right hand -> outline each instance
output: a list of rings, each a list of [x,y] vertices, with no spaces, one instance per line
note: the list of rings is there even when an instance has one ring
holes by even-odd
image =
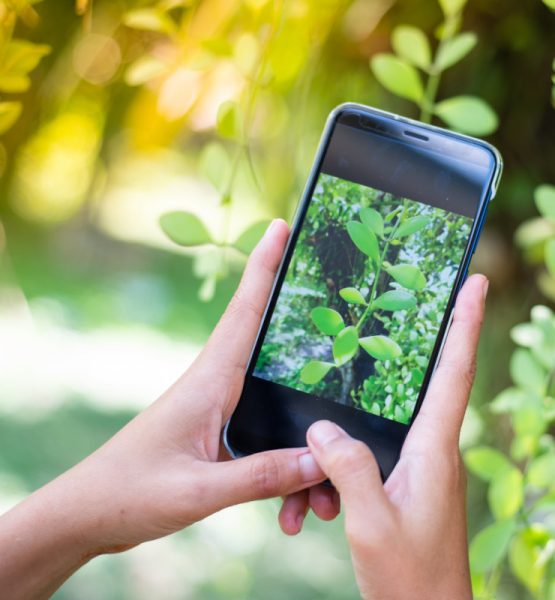
[[[307,439],[311,452],[338,492],[345,509],[345,526],[357,580],[362,597],[367,600],[404,600],[408,599],[445,600],[467,600],[472,599],[468,560],[465,503],[465,472],[458,447],[459,435],[474,376],[476,354],[488,282],[484,276],[473,276],[468,279],[458,297],[453,321],[441,360],[420,411],[404,444],[400,459],[389,479],[383,486],[376,460],[366,444],[351,437],[336,425],[328,421],[317,422],[308,430]],[[305,509],[294,502],[284,508],[285,520],[292,519],[291,511]]]

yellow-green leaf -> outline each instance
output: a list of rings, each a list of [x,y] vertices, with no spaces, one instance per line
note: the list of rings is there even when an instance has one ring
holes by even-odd
[[[508,519],[514,516],[522,506],[524,495],[523,475],[519,469],[513,467],[501,471],[493,477],[488,490],[488,499],[490,508],[494,517],[498,520]]]
[[[351,239],[358,249],[372,259],[377,263],[380,259],[379,246],[375,233],[368,227],[359,221],[349,221],[347,224],[347,231]]]
[[[330,369],[335,367],[334,364],[316,360],[312,360],[303,367],[300,374],[300,378],[302,382],[309,385],[313,385],[321,381],[326,376]]]
[[[426,279],[420,270],[416,266],[407,264],[398,265],[392,266],[386,269],[389,275],[395,279],[399,284],[408,289],[416,291],[422,291],[426,285]]]
[[[162,215],[160,219],[160,224],[163,230],[170,239],[176,243],[183,246],[194,246],[212,243],[213,241],[208,231],[202,221],[194,214],[182,211],[174,211]]]
[[[427,37],[422,30],[416,27],[407,25],[400,25],[393,30],[392,37],[392,46],[397,54],[408,62],[423,69],[427,69],[430,65],[431,59],[431,52],[429,42]]]
[[[222,103],[218,108],[216,128],[218,132],[222,137],[231,139],[240,137],[241,127],[239,106],[236,101],[229,100]]]
[[[377,360],[383,361],[388,360],[392,360],[402,355],[402,350],[396,342],[387,336],[379,335],[374,336],[370,336],[359,339],[359,345],[371,356]]]
[[[543,184],[536,187],[534,194],[534,199],[539,212],[544,216],[551,219],[555,219],[555,185]]]
[[[477,42],[477,37],[475,33],[471,32],[465,32],[445,41],[438,51],[434,66],[440,71],[444,70],[452,66],[461,60],[473,49]]]
[[[464,455],[464,460],[466,465],[470,472],[484,480],[489,481],[502,472],[513,468],[513,466],[507,458],[499,451],[493,448],[484,446],[469,449]]]
[[[542,488],[555,487],[555,454],[551,451],[534,459],[529,466],[527,472],[527,482],[535,487]]]
[[[140,57],[130,65],[125,74],[125,80],[128,85],[132,86],[141,85],[164,74],[167,69],[166,63],[152,56],[146,55]]]
[[[505,521],[498,521],[490,525],[478,533],[471,542],[469,552],[471,570],[476,573],[483,573],[492,570],[505,556],[511,538],[516,528],[514,520],[507,520]]]
[[[545,254],[545,263],[548,270],[551,276],[555,278],[555,239],[551,239],[546,243],[544,252]]]
[[[423,85],[419,74],[415,67],[395,55],[382,53],[375,55],[371,60],[371,68],[377,80],[387,89],[391,92],[399,96],[413,101],[419,103],[423,97]]]
[[[410,218],[403,222],[401,224],[395,233],[394,237],[397,238],[405,237],[413,234],[419,231],[427,226],[431,223],[431,219],[426,216],[422,215]]]
[[[339,290],[339,295],[347,302],[351,304],[367,304],[363,296],[360,291],[353,287],[347,287]]]
[[[165,12],[160,9],[154,8],[139,8],[128,11],[123,17],[123,23],[129,27],[135,29],[160,33],[173,33],[175,30],[175,25],[173,21]]]
[[[270,221],[264,220],[255,223],[246,229],[237,239],[232,245],[235,248],[244,254],[249,255],[261,239],[268,228]]]
[[[541,525],[534,525],[516,534],[509,547],[509,562],[512,571],[521,582],[536,596],[540,590],[545,574],[546,561],[542,559],[542,551],[546,544],[550,538],[549,534]]]
[[[468,0],[439,0],[439,3],[445,15],[448,16],[454,15],[462,11],[467,1]]]
[[[373,302],[372,307],[376,309],[380,309],[388,311],[392,311],[403,310],[413,308],[416,304],[416,298],[410,293],[403,290],[399,290],[391,290],[386,292],[381,295]]]
[[[341,366],[351,359],[356,353],[358,349],[358,334],[357,329],[353,326],[349,326],[340,331],[334,341],[333,346],[333,355],[337,366]]]
[[[22,106],[21,102],[11,101],[6,102],[0,102],[0,135],[6,132],[16,122],[20,115],[22,110]]]
[[[321,333],[332,336],[338,334],[344,327],[344,321],[340,314],[335,310],[325,307],[317,307],[312,310],[310,315],[312,320]]]
[[[382,217],[379,212],[374,209],[370,208],[361,208],[359,215],[362,223],[365,225],[379,237],[383,237],[384,229],[384,222]]]
[[[491,107],[484,101],[478,97],[470,96],[458,96],[442,101],[435,105],[434,112],[451,127],[465,133],[476,135],[487,135],[492,133],[498,128],[498,117]]]

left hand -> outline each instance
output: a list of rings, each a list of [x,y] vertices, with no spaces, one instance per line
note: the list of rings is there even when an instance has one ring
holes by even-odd
[[[264,452],[234,461],[220,462],[222,428],[236,406],[242,389],[245,370],[288,235],[288,225],[278,220],[273,223],[251,256],[236,294],[202,352],[190,368],[166,393],[98,450],[75,467],[35,493],[0,519],[0,588],[10,599],[49,596],[72,572],[92,557],[102,553],[116,552],[179,530],[227,506],[267,497],[290,495],[289,506],[299,492],[323,481],[325,477],[307,447]]]

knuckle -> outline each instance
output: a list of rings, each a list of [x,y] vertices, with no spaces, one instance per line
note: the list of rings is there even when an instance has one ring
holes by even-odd
[[[262,455],[256,457],[251,466],[250,477],[254,492],[259,498],[267,498],[277,495],[280,485],[280,471],[277,459],[272,454]]]
[[[240,286],[233,297],[229,304],[227,311],[230,316],[236,316],[241,317],[246,316],[250,313],[258,319],[262,319],[262,309],[257,302],[254,301],[247,293],[243,291],[242,287]]]

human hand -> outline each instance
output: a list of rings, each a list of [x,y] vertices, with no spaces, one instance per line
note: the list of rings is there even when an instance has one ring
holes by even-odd
[[[291,494],[322,481],[325,477],[307,448],[287,449],[257,454],[234,461],[222,462],[220,442],[222,428],[236,406],[243,384],[245,370],[288,235],[288,226],[280,220],[274,222],[251,256],[236,294],[202,352],[187,372],[157,401],[133,420],[102,447],[78,465],[34,494],[0,519],[0,589],[11,598],[48,596],[79,566],[95,555],[127,549],[142,542],[175,532],[227,506],[261,498]]]
[[[466,479],[458,444],[460,430],[473,381],[477,348],[488,282],[484,276],[472,276],[466,282],[458,297],[452,324],[439,365],[433,377],[424,402],[404,444],[399,462],[384,486],[375,458],[364,443],[353,439],[337,426],[329,421],[316,422],[307,433],[308,444],[313,454],[338,491],[345,509],[345,527],[361,596],[367,600],[403,600],[410,598],[465,600],[471,598],[467,545],[465,502]],[[303,491],[296,494],[284,504],[281,516],[282,526],[294,523],[296,514],[304,514],[310,492]]]

